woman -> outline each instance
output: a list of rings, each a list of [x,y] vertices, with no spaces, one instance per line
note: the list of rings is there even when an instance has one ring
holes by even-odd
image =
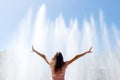
[[[79,58],[83,56],[88,53],[89,53],[93,52],[91,51],[92,49],[92,47],[87,51],[83,53],[75,55],[73,58],[67,61],[65,61],[64,62],[63,57],[61,52],[57,52],[49,62],[45,55],[39,52],[32,47],[33,52],[37,53],[37,54],[43,58],[50,67],[52,75],[52,79],[55,80],[64,80],[65,71],[68,65],[70,64]]]

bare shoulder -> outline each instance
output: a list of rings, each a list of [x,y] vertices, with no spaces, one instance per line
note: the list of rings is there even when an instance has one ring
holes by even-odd
[[[69,61],[65,61],[65,65],[69,65]]]
[[[52,66],[55,64],[55,60],[51,59],[49,61],[49,65]]]

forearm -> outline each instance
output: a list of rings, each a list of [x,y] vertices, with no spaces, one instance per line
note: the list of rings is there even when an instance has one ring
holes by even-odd
[[[33,51],[40,56],[49,64],[49,63],[45,55],[41,53],[37,52],[39,51]]]
[[[34,52],[43,58],[45,58],[45,55],[35,50],[34,51]]]
[[[85,52],[81,54],[79,54],[77,55],[72,58],[72,59],[68,61],[67,60],[68,64],[70,64],[74,61],[83,56],[87,53]]]
[[[76,55],[76,58],[79,58],[85,55],[86,54],[88,53],[86,52],[84,52],[84,53]]]
[[[49,62],[44,54],[41,53],[34,49],[32,45],[32,48],[33,52],[34,52],[40,56],[49,64]]]
[[[68,61],[67,60],[68,64],[70,64],[79,58],[83,56],[88,53],[91,53],[92,51],[91,52],[92,46],[89,50],[83,53],[77,55],[72,58],[72,59]]]

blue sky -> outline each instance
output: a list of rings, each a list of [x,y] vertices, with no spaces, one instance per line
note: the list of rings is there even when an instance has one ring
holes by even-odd
[[[102,9],[106,23],[107,23],[108,27],[112,27],[110,26],[113,22],[118,28],[120,25],[120,9],[119,11],[120,4],[119,6],[120,1],[116,0],[98,0],[100,1],[94,0],[0,0],[0,39],[1,37],[0,44],[0,50],[4,50],[11,39],[16,31],[17,31],[19,22],[26,16],[30,8],[31,9],[32,9],[33,18],[34,20],[34,15],[36,15],[36,13],[41,5],[44,3],[46,4],[47,14],[48,17],[52,20],[54,20],[61,12],[63,16],[64,17],[66,22],[70,22],[68,21],[72,18],[77,18],[80,25],[82,25],[84,18],[90,19],[88,18],[92,15],[93,15],[95,19],[95,21],[99,23],[99,13],[100,9]]]

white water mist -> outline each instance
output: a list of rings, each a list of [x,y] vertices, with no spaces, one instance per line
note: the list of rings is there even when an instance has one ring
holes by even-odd
[[[42,58],[37,55],[36,54],[31,52],[32,51],[31,49],[32,45],[40,52],[45,54],[49,59],[53,56],[55,52],[60,51],[62,52],[65,60],[67,60],[71,59],[75,55],[89,49],[90,46],[93,46],[93,53],[89,54],[86,55],[70,65],[67,70],[66,72],[65,79],[68,80],[120,80],[119,73],[120,75],[120,69],[119,71],[120,64],[119,60],[120,56],[119,52],[120,48],[120,43],[119,30],[113,24],[112,31],[111,31],[113,35],[112,37],[115,43],[114,48],[112,45],[113,42],[110,38],[111,33],[107,32],[110,30],[107,26],[104,20],[104,17],[101,9],[100,14],[100,24],[99,28],[98,28],[93,16],[90,17],[90,20],[84,20],[83,22],[83,26],[79,26],[78,21],[77,19],[71,19],[69,25],[70,26],[67,26],[61,13],[55,20],[56,21],[53,21],[49,20],[46,16],[46,6],[43,4],[38,11],[33,25],[31,24],[32,14],[30,11],[29,14],[26,18],[22,20],[19,26],[19,30],[14,34],[13,40],[11,40],[7,50],[6,52],[1,52],[0,55],[0,80],[49,80],[51,79],[51,75],[49,67]]]

